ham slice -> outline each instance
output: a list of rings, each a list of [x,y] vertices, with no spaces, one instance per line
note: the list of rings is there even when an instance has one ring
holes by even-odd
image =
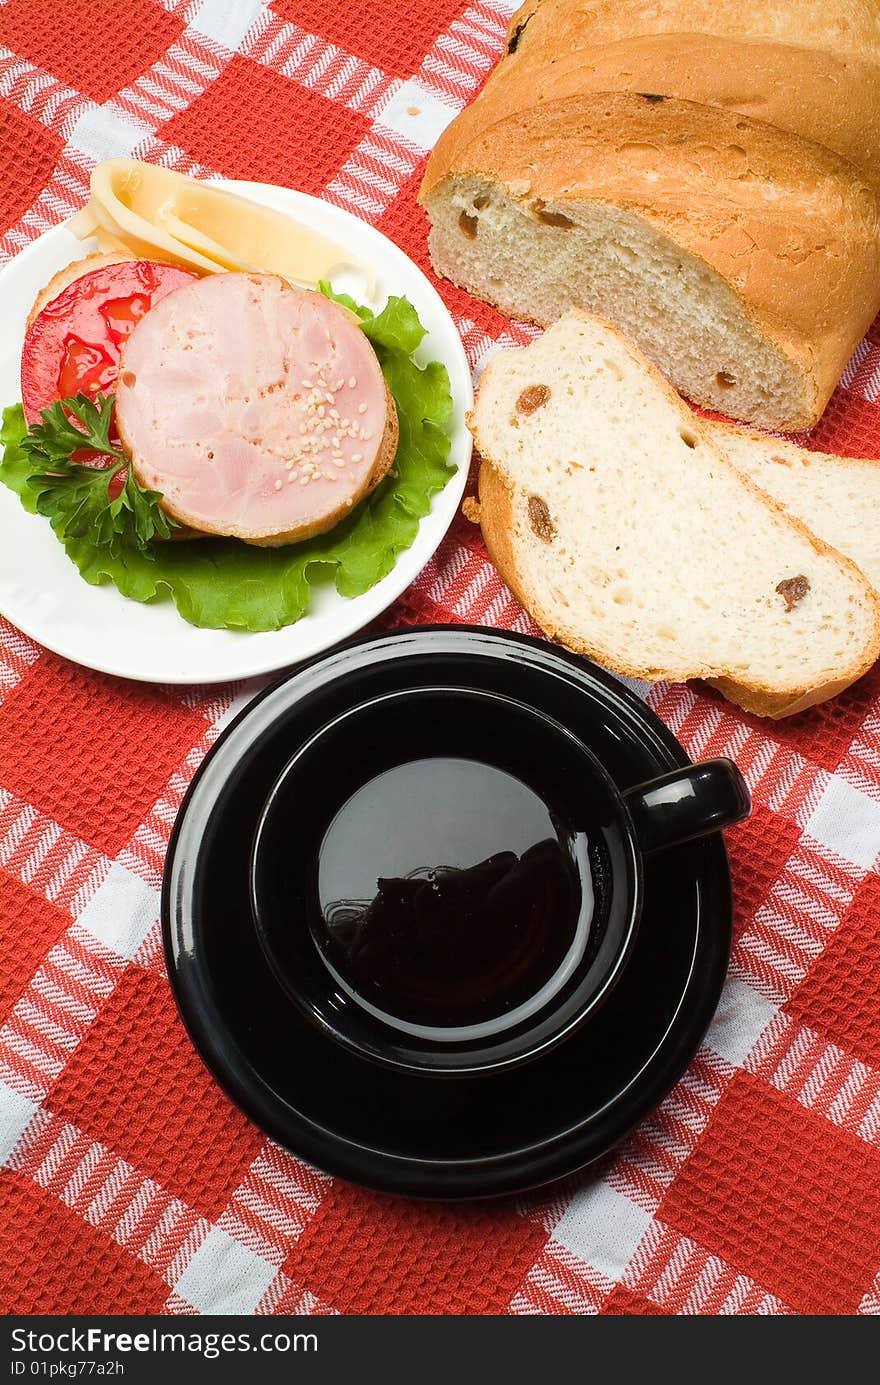
[[[125,452],[140,483],[161,493],[165,510],[181,523],[204,532],[232,536],[258,545],[280,545],[329,530],[378,484],[392,463],[398,440],[397,414],[371,345],[347,312],[319,293],[298,289],[271,275],[229,273],[207,276],[168,295],[139,322],[123,349],[116,395],[116,421]]]

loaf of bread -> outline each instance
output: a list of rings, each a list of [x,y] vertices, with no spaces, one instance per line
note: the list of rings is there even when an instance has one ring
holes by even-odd
[[[625,91],[678,97],[747,115],[824,146],[849,160],[867,183],[880,193],[880,26],[876,5],[865,0],[800,0],[711,3],[669,0],[648,7],[640,0],[591,3],[587,0],[547,0],[522,7],[510,23],[507,52],[478,97],[441,136],[432,158],[442,167],[456,167],[455,147],[462,148],[474,133],[513,111],[541,102],[584,93]]]
[[[726,0],[720,5],[667,0],[645,7],[632,1],[545,0],[522,9],[511,24],[508,53],[477,99],[445,132],[429,160],[420,195],[431,217],[430,248],[436,270],[509,314],[545,324],[573,305],[613,320],[645,350],[681,392],[704,406],[774,430],[798,430],[816,423],[850,355],[880,307],[880,32],[876,7],[863,0],[829,0],[821,5]]]
[[[490,555],[512,590],[546,633],[617,672],[649,680],[702,678],[714,681],[730,699],[764,716],[786,716],[834,695],[862,675],[880,654],[880,602],[860,569],[784,512],[724,457],[705,429],[641,353],[606,323],[572,312],[525,349],[493,357],[483,375],[470,423],[482,460],[479,478],[479,517]]]
[[[715,421],[702,420],[702,430],[733,464],[771,497],[787,513],[804,523],[814,534],[857,564],[876,591],[880,592],[880,461],[830,455],[801,448],[786,440]]]

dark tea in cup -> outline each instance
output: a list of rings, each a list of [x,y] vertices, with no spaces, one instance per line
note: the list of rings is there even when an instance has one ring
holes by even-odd
[[[577,823],[564,821],[532,786],[512,772],[481,760],[449,754],[408,760],[368,780],[346,799],[329,825],[319,849],[316,905],[308,920],[317,946],[339,986],[375,1016],[410,1034],[436,1040],[489,1038],[541,1011],[589,955],[594,937],[603,929],[609,874],[601,827],[580,816]]]

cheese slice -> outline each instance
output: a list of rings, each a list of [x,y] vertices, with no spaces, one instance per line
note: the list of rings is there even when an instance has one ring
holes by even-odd
[[[292,283],[311,287],[343,268],[358,268],[367,278],[367,293],[372,294],[375,286],[373,272],[339,245],[283,213],[217,187],[158,166],[127,159],[110,159],[98,164],[91,175],[89,204],[69,224],[80,240],[95,235],[103,247],[123,246],[140,258],[167,260],[205,272],[252,271],[275,273]]]

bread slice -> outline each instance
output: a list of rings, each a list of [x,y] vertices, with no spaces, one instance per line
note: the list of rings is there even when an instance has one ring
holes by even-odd
[[[855,562],[875,589],[880,593],[880,461],[842,457],[804,449],[786,440],[720,422],[702,420],[703,430],[733,464],[771,497],[787,513],[804,523],[815,535]]]
[[[480,521],[490,554],[507,583],[540,626],[558,641],[622,674],[653,680],[701,678],[716,681],[729,698],[763,715],[782,716],[831,697],[866,672],[880,654],[880,602],[857,567],[786,515],[724,457],[697,420],[640,352],[602,320],[571,312],[524,350],[500,353],[485,370],[469,422],[482,458],[479,480]]]
[[[880,308],[880,215],[876,199],[848,162],[823,147],[734,112],[674,98],[622,92],[567,97],[505,115],[445,158],[430,161],[421,193],[431,219],[430,250],[437,271],[513,316],[547,325],[573,306],[605,316],[641,347],[682,394],[718,412],[773,430],[796,431],[816,423],[848,359]]]

